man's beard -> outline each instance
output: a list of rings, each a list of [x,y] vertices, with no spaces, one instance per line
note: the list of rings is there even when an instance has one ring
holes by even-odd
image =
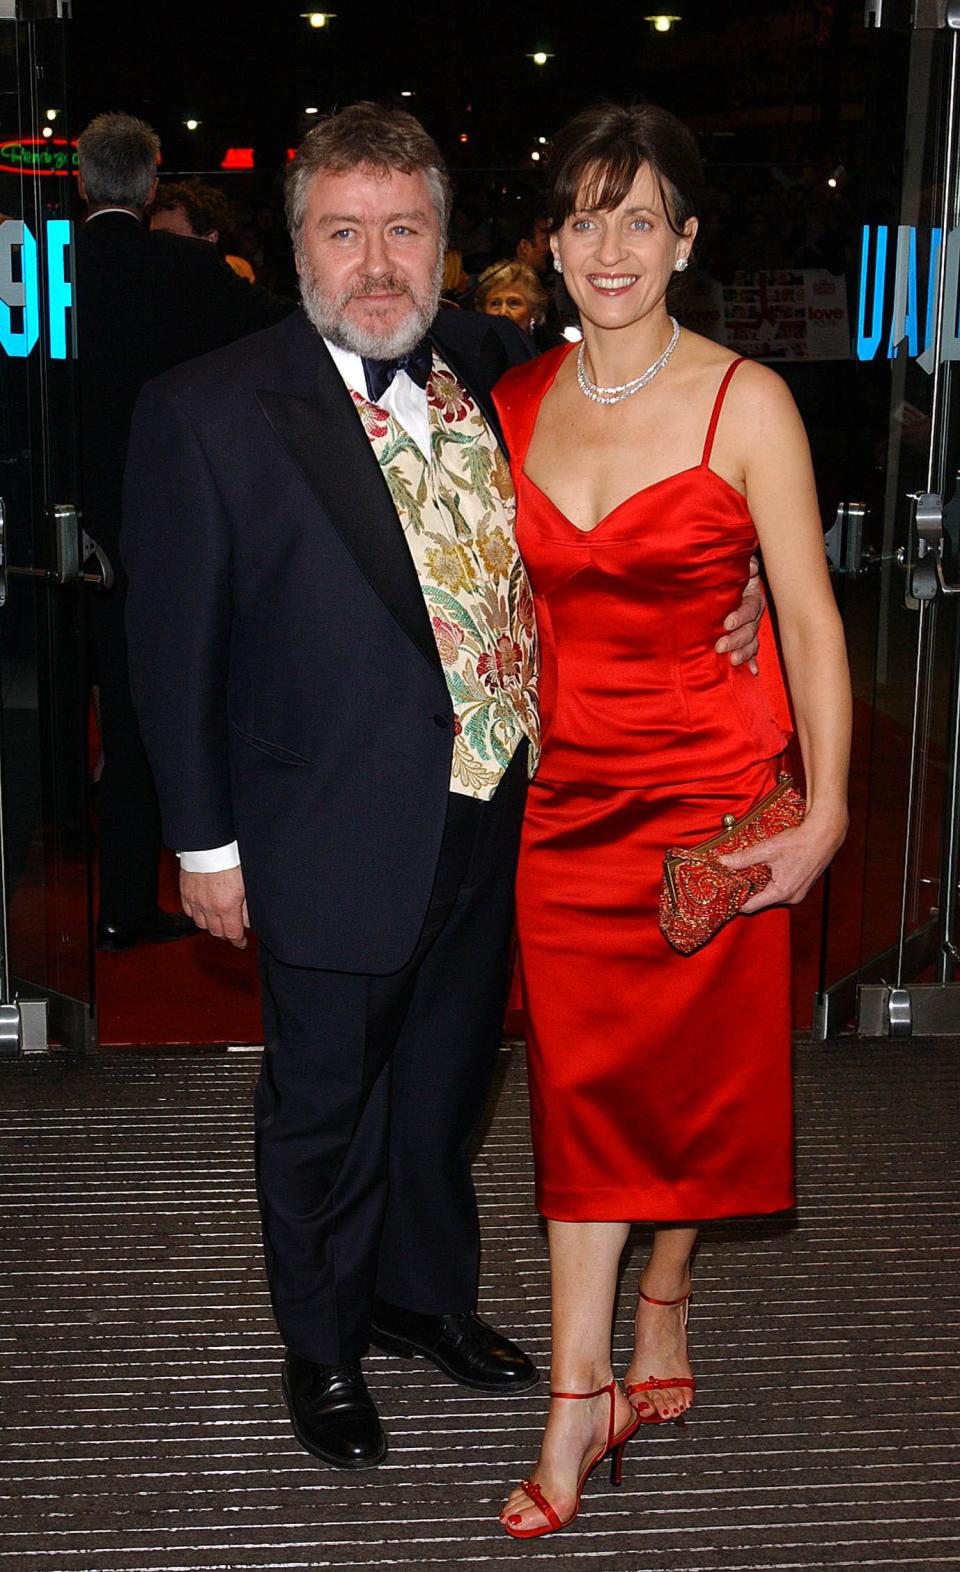
[[[422,292],[416,292],[406,280],[392,275],[360,282],[346,295],[332,296],[321,289],[305,258],[300,259],[300,285],[303,308],[318,333],[337,346],[365,357],[379,359],[395,359],[407,353],[424,337],[438,310],[442,282],[443,256],[440,252],[430,285]],[[411,308],[401,321],[388,330],[357,325],[346,316],[351,300],[386,292],[407,296]]]

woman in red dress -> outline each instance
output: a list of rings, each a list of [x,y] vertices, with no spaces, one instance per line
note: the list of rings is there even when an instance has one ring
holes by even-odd
[[[690,1259],[699,1221],[787,1209],[793,1202],[788,912],[821,874],[845,835],[850,695],[842,631],[828,578],[807,441],[789,391],[776,374],[676,325],[666,307],[667,284],[687,266],[694,241],[700,171],[694,140],[676,119],[652,106],[603,106],[580,115],[556,138],[552,159],[552,251],[582,318],[584,338],[509,372],[496,391],[518,488],[518,541],[532,583],[542,649],[543,756],[529,799],[518,880],[518,927],[526,1009],[538,1207],[548,1220],[552,1279],[552,1394],[538,1465],[502,1508],[502,1524],[516,1538],[546,1533],[572,1522],[587,1474],[610,1451],[616,1466],[636,1426],[681,1417],[695,1394],[686,1343]],[[773,880],[705,946],[689,957],[672,952],[658,929],[658,894],[665,848],[699,843],[754,806],[774,785],[791,724],[771,629],[761,630],[760,677],[716,654],[714,637],[759,545],[774,604],[803,758],[808,811],[803,824],[727,861],[736,867],[766,861]],[[611,1329],[618,1265],[632,1220],[655,1223],[653,1248],[639,1278],[634,1350],[621,1388],[611,1372]]]

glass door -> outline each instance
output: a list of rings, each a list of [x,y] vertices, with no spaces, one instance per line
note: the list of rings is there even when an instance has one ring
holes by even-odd
[[[76,1051],[96,1044],[87,806],[87,689],[84,618],[86,544],[78,517],[74,369],[74,333],[69,214],[73,157],[66,106],[64,52],[65,0],[0,0],[0,558],[0,1053],[8,1056],[53,1044]]]
[[[960,993],[953,985],[957,959],[958,789],[960,750],[960,627],[956,598],[960,588],[960,424],[957,419],[958,303],[960,276],[960,8],[942,0],[874,1],[866,15],[877,31],[871,64],[876,115],[903,128],[903,145],[897,157],[876,156],[864,180],[855,312],[862,412],[876,460],[863,482],[870,508],[846,525],[858,538],[834,553],[854,672],[855,723],[851,839],[832,872],[826,894],[821,973],[813,1027],[822,1038],[853,1026],[864,1036],[903,1036],[960,1031]]]

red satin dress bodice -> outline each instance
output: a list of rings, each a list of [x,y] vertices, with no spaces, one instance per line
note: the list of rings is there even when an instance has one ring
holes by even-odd
[[[525,472],[524,464],[538,408],[572,346],[562,346],[533,363],[519,408],[504,381],[496,392],[508,435],[518,497],[517,538],[534,593],[541,649],[540,703],[544,750],[539,772],[540,779],[631,786],[725,775],[784,751],[790,718],[768,619],[763,619],[762,681],[714,651],[725,618],[739,602],[758,537],[744,497],[709,466],[715,432],[735,360],[721,381],[699,463],[652,483],[626,498],[587,532],[575,527]]]
[[[759,679],[714,651],[725,618],[739,602],[758,538],[745,498],[709,465],[734,361],[719,381],[699,463],[634,492],[588,531],[578,530],[525,472],[524,463],[539,410],[571,347],[566,345],[506,374],[495,394],[511,456],[518,501],[517,538],[534,594],[541,653],[542,760],[528,800],[517,888],[538,1204],[547,1217],[677,1221],[780,1209],[792,1203],[788,929],[783,910],[737,919],[696,955],[681,958],[666,945],[656,919],[663,851],[716,834],[725,812],[743,813],[769,789],[790,730],[789,712],[769,618],[762,625]]]

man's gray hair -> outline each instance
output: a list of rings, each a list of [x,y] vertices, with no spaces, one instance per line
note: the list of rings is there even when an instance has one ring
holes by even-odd
[[[364,100],[349,106],[322,120],[307,134],[285,173],[285,200],[287,221],[295,251],[300,254],[309,182],[320,171],[342,175],[357,168],[369,168],[387,175],[392,169],[408,173],[422,171],[436,209],[444,244],[452,202],[451,184],[439,148],[416,118],[404,111]]]
[[[152,127],[142,120],[121,112],[106,112],[95,117],[77,138],[78,163],[89,203],[96,206],[114,204],[142,209],[147,206],[157,174],[160,139]]]

